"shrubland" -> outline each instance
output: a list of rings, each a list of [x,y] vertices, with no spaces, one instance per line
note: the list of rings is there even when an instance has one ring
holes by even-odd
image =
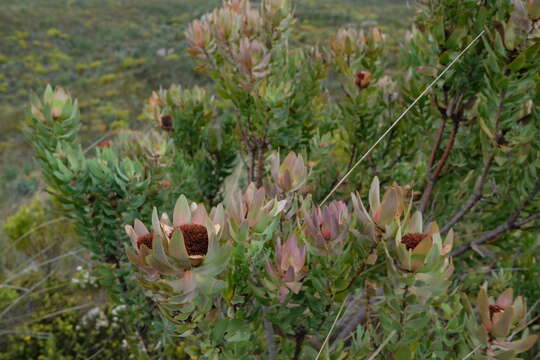
[[[92,295],[98,282],[114,304],[97,321],[107,321],[106,332],[120,316],[125,338],[106,337],[108,356],[114,359],[116,348],[127,349],[133,358],[276,359],[356,359],[533,359],[538,349],[538,221],[540,217],[537,134],[540,105],[540,4],[537,0],[489,1],[418,0],[415,21],[396,48],[382,29],[347,24],[327,36],[320,34],[316,45],[298,40],[294,5],[285,0],[265,0],[256,4],[241,0],[226,2],[190,23],[185,32],[187,51],[197,71],[209,80],[209,87],[173,85],[150,92],[143,113],[154,125],[150,130],[125,130],[95,147],[85,147],[81,134],[82,124],[78,101],[62,88],[47,87],[43,94],[32,98],[23,130],[33,149],[50,196],[51,206],[36,200],[3,227],[14,241],[26,234],[17,228],[33,221],[45,205],[70,222],[63,224],[80,246],[92,253],[93,275],[80,274],[75,282]],[[470,48],[368,155],[363,156],[392,123],[469,44]],[[16,307],[18,288],[11,285],[0,299],[5,305],[2,316]],[[19,243],[19,252],[32,245],[48,251],[47,241],[58,233]],[[8,352],[20,357],[32,355],[12,337],[7,341]],[[58,336],[65,333],[53,317],[47,329]],[[68,358],[85,358],[89,352],[61,353]],[[54,286],[54,272],[42,280]],[[341,182],[340,178],[354,165],[354,171]]]

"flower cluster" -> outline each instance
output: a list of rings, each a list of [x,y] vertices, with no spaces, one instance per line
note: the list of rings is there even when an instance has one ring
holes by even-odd
[[[400,218],[404,213],[408,213],[410,207],[409,198],[410,192],[408,188],[395,185],[392,186],[385,192],[381,202],[380,193],[380,184],[379,180],[376,176],[372,181],[369,193],[369,212],[365,207],[359,194],[352,194],[352,202],[356,215],[363,227],[364,232],[371,238],[375,239],[391,237],[397,230],[396,219]]]
[[[300,282],[305,275],[305,271],[304,267],[306,259],[306,249],[305,245],[298,247],[296,235],[292,234],[284,245],[278,237],[275,252],[275,266],[267,261],[267,271],[272,282],[265,282],[266,286],[272,291],[278,290],[278,298],[282,303],[291,290],[295,294],[299,293],[302,285]]]
[[[496,299],[489,297],[485,289],[481,288],[477,297],[477,309],[480,316],[481,324],[478,332],[480,341],[487,346],[486,354],[489,359],[497,359],[504,354],[509,358],[513,357],[530,349],[538,339],[538,335],[528,335],[525,332],[521,339],[512,341],[513,336],[527,327],[527,308],[526,303],[523,297],[519,296],[514,299],[512,287],[501,293]]]
[[[270,157],[271,167],[271,172],[275,186],[275,190],[279,193],[285,193],[298,191],[305,183],[308,175],[308,170],[301,155],[290,152],[280,164],[279,154],[274,154]]]
[[[142,284],[154,291],[159,301],[163,303],[181,304],[192,301],[199,292],[208,295],[215,292],[218,287],[219,281],[214,278],[223,271],[227,263],[230,249],[225,245],[221,245],[220,240],[225,228],[225,218],[222,206],[215,207],[208,215],[204,206],[199,204],[190,205],[184,196],[180,196],[174,208],[172,224],[167,215],[163,214],[160,221],[155,208],[152,217],[152,232],[141,221],[135,220],[134,226],[126,225],[125,229],[131,240],[131,247],[126,245],[126,252],[131,262],[140,268],[147,275],[141,278]]]
[[[348,233],[349,217],[347,206],[343,201],[332,201],[331,203],[321,208],[316,206],[309,212],[304,209],[304,219],[306,226],[306,232],[314,241],[316,247],[322,250],[328,251],[337,250],[339,242],[340,244]]]
[[[366,32],[349,27],[350,28],[342,28],[337,31],[336,35],[330,37],[330,47],[336,65],[341,72],[347,73],[352,64],[357,59],[367,53],[375,52],[381,50],[384,38],[384,37],[380,30],[375,27]],[[365,74],[370,73],[366,71]]]
[[[256,233],[263,233],[269,226],[271,222],[284,208],[286,204],[283,200],[280,201],[267,197],[265,188],[263,187],[256,189],[255,183],[251,183],[243,194],[239,191],[231,192],[225,200],[226,208],[228,214],[231,231],[239,234],[244,233],[249,229]]]
[[[248,84],[254,79],[267,76],[270,72],[270,64],[271,53],[267,47],[265,35],[267,28],[278,28],[287,12],[283,10],[288,7],[285,1],[279,0],[268,0],[261,2],[261,10],[253,9],[249,0],[233,0],[224,2],[223,7],[219,8],[197,20],[192,22],[185,33],[189,46],[188,53],[201,62],[202,67],[220,71],[225,63],[216,64],[213,55],[218,54],[220,58],[227,58],[244,78],[243,83]]]

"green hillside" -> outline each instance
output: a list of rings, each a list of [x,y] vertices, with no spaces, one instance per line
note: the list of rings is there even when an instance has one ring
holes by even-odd
[[[174,83],[187,85],[202,84],[207,80],[192,69],[193,63],[185,52],[184,30],[190,21],[220,4],[220,0],[90,0],[4,0],[0,13],[0,120],[0,220],[12,213],[20,202],[29,197],[39,186],[39,180],[33,172],[34,165],[19,129],[29,97],[32,92],[41,93],[46,84],[61,85],[78,98],[87,142],[90,143],[105,133],[128,127],[137,129],[145,119],[141,115],[142,105],[153,90],[168,87]],[[329,2],[324,0],[302,0],[295,3],[299,30],[298,41],[323,42],[336,27],[348,24],[360,27],[378,25],[393,34],[401,33],[409,26],[413,12],[404,0],[367,1],[341,0]]]

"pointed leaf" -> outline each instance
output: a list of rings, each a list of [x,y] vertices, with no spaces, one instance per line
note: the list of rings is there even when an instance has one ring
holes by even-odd
[[[173,231],[173,234],[169,244],[170,255],[176,259],[182,261],[187,261],[189,264],[189,256],[185,244],[183,236],[182,231]]]
[[[178,199],[175,205],[173,213],[173,225],[178,226],[191,223],[191,210],[187,198],[182,194]]]
[[[129,260],[135,265],[143,267],[145,265],[142,260],[138,255],[133,248],[131,248],[128,244],[124,243],[126,254]]]
[[[510,331],[510,327],[512,323],[513,315],[513,309],[514,308],[510,307],[506,309],[505,309],[502,315],[499,320],[496,324],[494,324],[492,331],[493,335],[497,337],[506,337]]]
[[[489,308],[489,301],[487,293],[485,289],[481,288],[477,296],[477,303],[478,309],[482,322],[486,327],[486,328],[491,329],[491,322]]]
[[[504,291],[504,292],[500,294],[496,301],[496,305],[500,306],[504,308],[511,306],[513,302],[513,288],[509,288]]]
[[[369,195],[370,212],[373,216],[380,206],[380,186],[378,177],[374,177],[370,188]],[[376,222],[379,219],[375,219]]]
[[[519,340],[507,343],[504,343],[504,347],[511,350],[516,352],[517,354],[525,352],[529,350],[534,345],[538,338],[538,335],[534,334],[536,335],[530,335],[526,338]]]

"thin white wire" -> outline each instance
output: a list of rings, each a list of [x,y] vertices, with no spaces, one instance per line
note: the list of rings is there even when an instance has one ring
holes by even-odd
[[[486,31],[482,30],[458,55],[457,57],[450,62],[447,66],[421,93],[405,110],[366,152],[351,168],[334,187],[322,201],[320,204],[321,207],[353,171],[371,152],[382,140],[399,122],[418,102],[442,77],[472,46]],[[315,360],[318,360],[327,342],[330,337],[336,323],[341,315],[343,304],[338,312],[334,321],[327,335]],[[386,339],[389,340],[391,336]]]
[[[482,345],[479,345],[476,347],[461,360],[465,360],[471,357],[481,346]]]
[[[444,75],[448,71],[468,50],[485,32],[485,30],[482,30],[458,55],[455,59],[452,60],[447,66],[421,93],[405,110],[366,152],[351,168],[340,180],[323,200],[320,204],[322,206],[331,196],[337,189],[355,169],[371,152],[401,120],[418,102]]]
[[[376,350],[369,358],[368,360],[373,360],[382,350],[387,344],[390,340],[396,333],[398,331],[394,330],[393,330],[384,341],[380,345]]]
[[[324,348],[327,343],[334,328],[338,321],[341,314],[343,310],[347,299],[345,299],[342,304],[334,321],[319,351],[315,360],[318,360],[322,353]]]

